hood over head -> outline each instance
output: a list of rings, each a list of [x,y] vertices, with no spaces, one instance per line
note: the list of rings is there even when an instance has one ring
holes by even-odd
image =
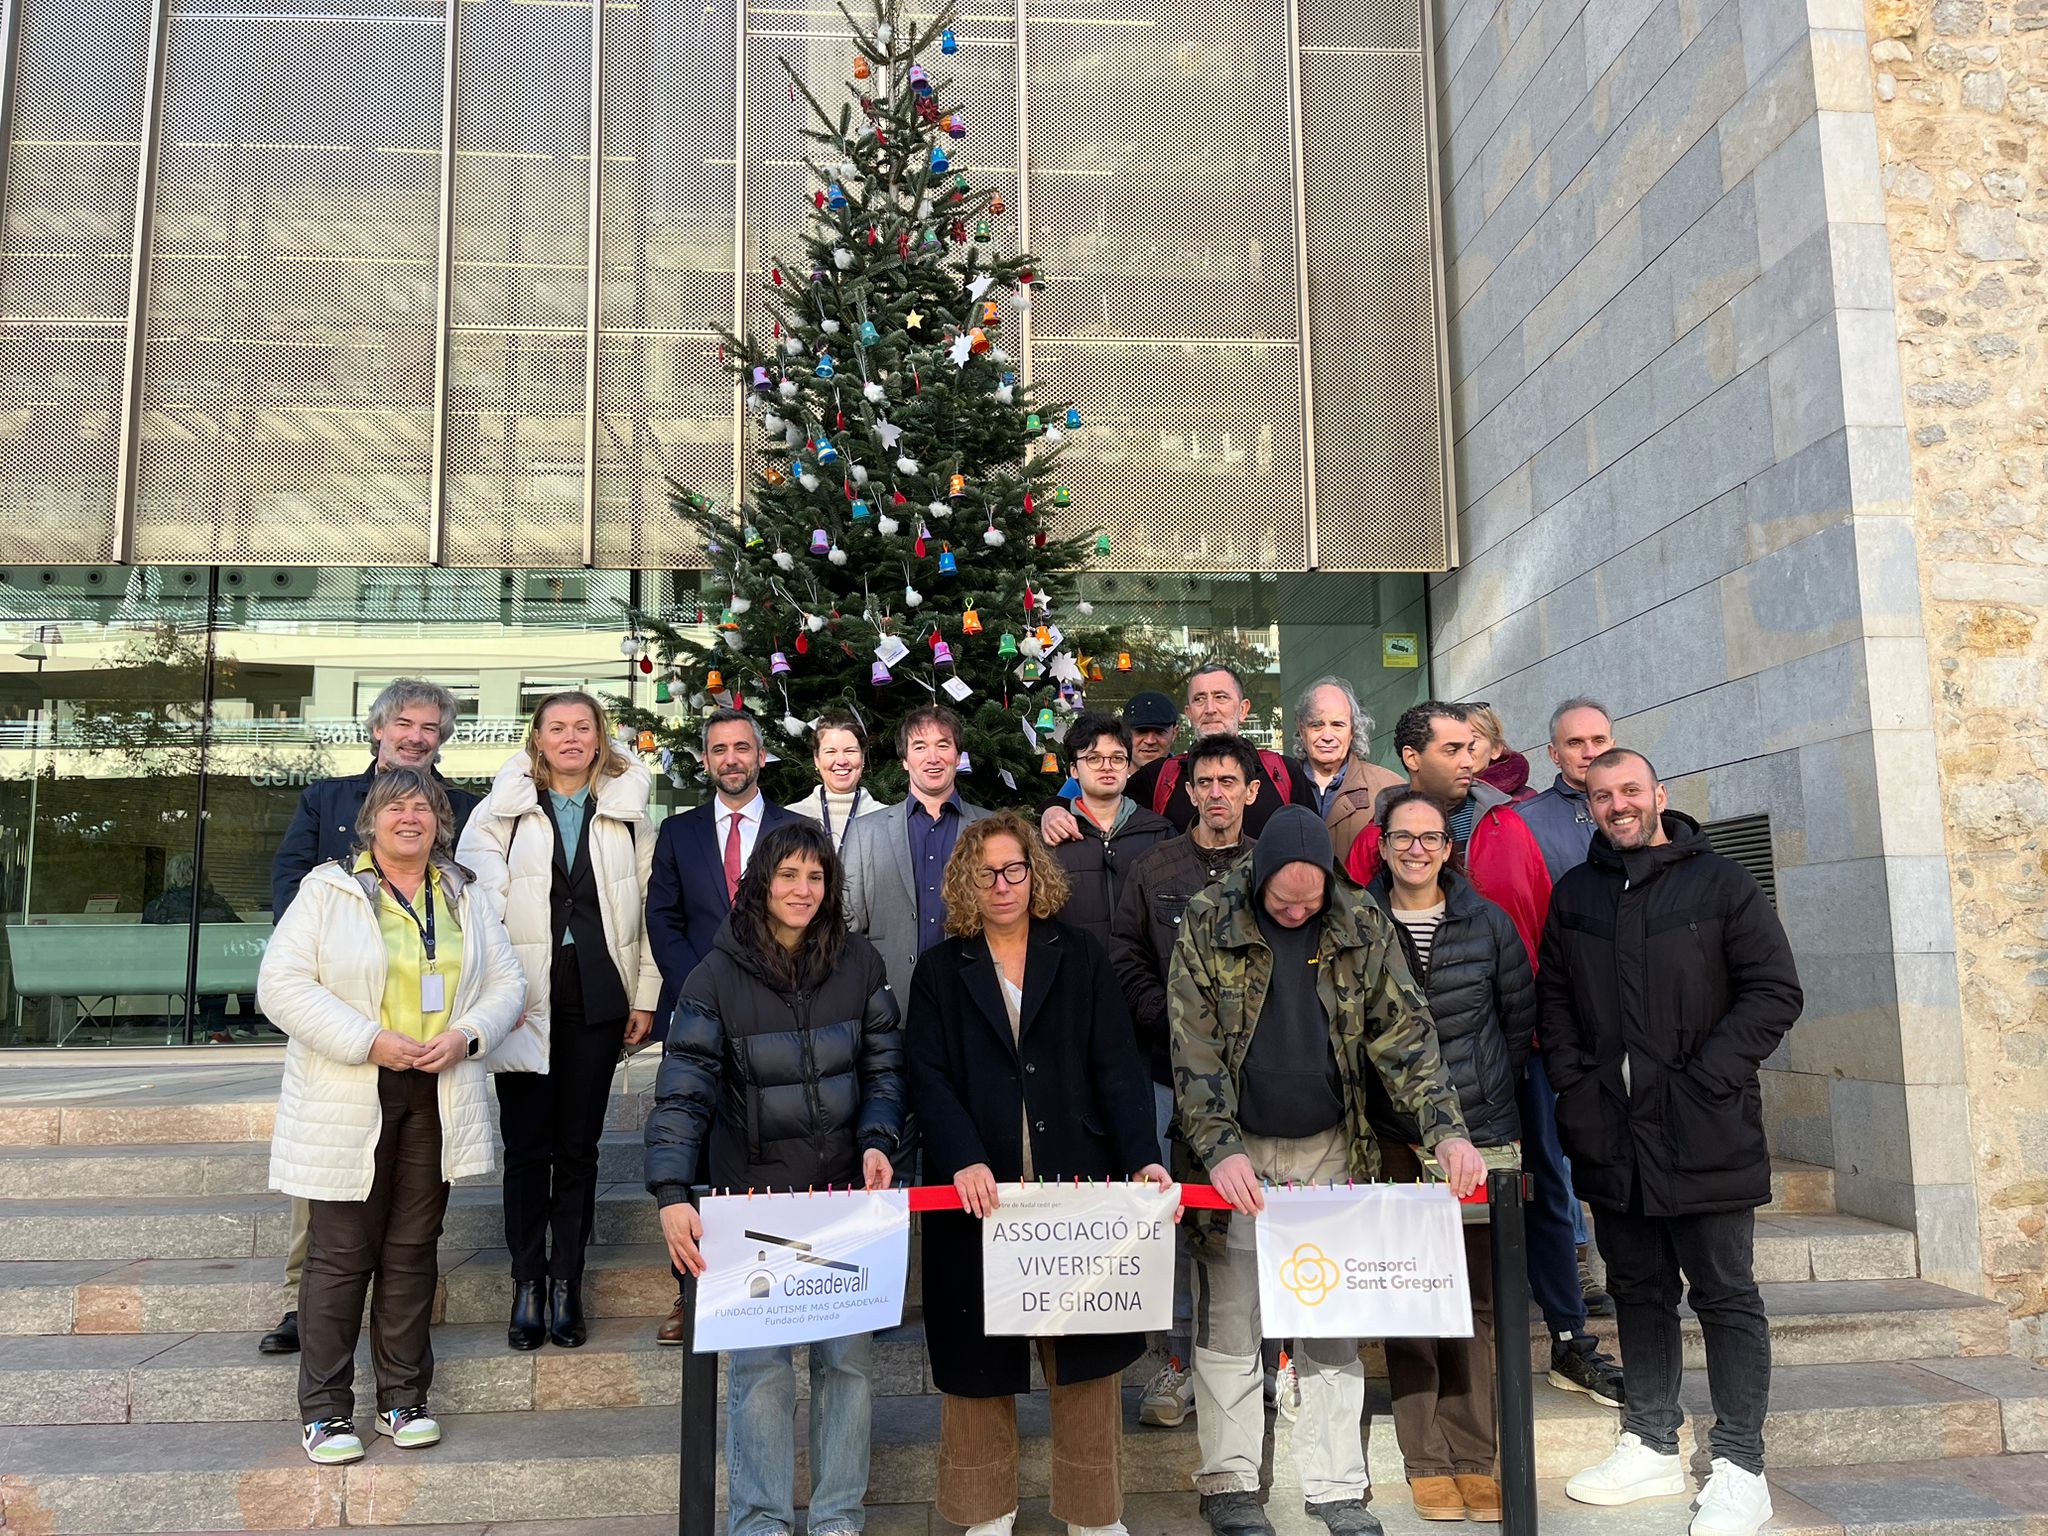
[[[1259,898],[1270,879],[1285,866],[1299,862],[1315,864],[1324,870],[1326,903],[1334,875],[1334,863],[1328,827],[1321,817],[1305,807],[1289,805],[1275,811],[1252,846],[1252,887],[1254,896]]]

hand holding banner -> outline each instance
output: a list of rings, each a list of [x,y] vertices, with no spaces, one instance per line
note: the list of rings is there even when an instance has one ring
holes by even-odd
[[[902,1322],[908,1250],[909,1202],[905,1190],[866,1193],[852,1191],[716,1196],[701,1201],[705,1271],[698,1282],[695,1347],[698,1354],[816,1341],[893,1327]]]
[[[1267,1188],[1265,1212],[1256,1219],[1261,1316],[1267,1337],[1300,1338],[1472,1337],[1473,1328],[1459,1204],[1441,1184]]]
[[[1052,1336],[1161,1330],[1170,1326],[1175,1212],[1180,1199],[1180,1187],[1133,1183],[1077,1184],[1000,1184],[997,1210],[982,1222],[985,1331],[990,1335]]]

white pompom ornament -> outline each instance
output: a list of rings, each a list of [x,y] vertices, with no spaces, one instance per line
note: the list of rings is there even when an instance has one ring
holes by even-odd
[[[1044,656],[1044,648],[1033,635],[1027,635],[1018,642],[1019,651],[1028,659],[1036,660]]]
[[[869,483],[869,473],[864,466],[856,464],[850,469],[851,477],[856,484],[865,485]]]
[[[893,27],[887,23],[879,23],[875,30],[875,36],[878,43],[885,47],[893,41]]]
[[[760,418],[762,427],[768,433],[779,433],[783,430],[784,424],[783,420],[779,414],[770,410],[764,412]]]
[[[724,637],[729,647],[737,652],[743,647],[743,636],[736,630],[724,631]]]
[[[821,329],[827,334],[837,334],[841,328],[840,322],[835,319],[828,319],[821,320]]]
[[[848,563],[847,553],[835,543],[829,550],[828,559],[833,565],[843,567]],[[818,627],[823,627],[820,623]]]
[[[853,252],[843,247],[835,247],[833,254],[835,266],[842,271],[849,270],[854,264],[855,258]]]
[[[886,390],[882,384],[874,382],[868,382],[863,387],[863,394],[866,400],[872,403],[879,403],[886,398]]]
[[[878,531],[884,536],[893,536],[900,532],[902,526],[899,520],[884,513],[878,520],[877,525]]]
[[[819,489],[821,481],[816,475],[806,472],[800,475],[799,480],[803,489],[808,492],[814,492]]]
[[[950,504],[944,501],[934,500],[928,504],[928,511],[934,518],[945,518],[951,510]]]
[[[778,386],[781,397],[786,400],[795,399],[799,391],[798,386],[794,380],[784,378]]]
[[[806,628],[813,633],[821,632],[826,625],[827,621],[823,615],[817,614],[805,614],[804,621]]]
[[[1007,404],[1012,403],[1014,399],[1014,388],[1009,385],[999,385],[995,391],[995,397],[999,402]]]
[[[1075,611],[1082,617],[1092,616],[1095,610],[1094,605],[1089,601],[1084,599],[1077,602]]]
[[[896,461],[896,467],[902,474],[911,475],[919,473],[921,467],[919,461],[907,455],[902,455]]]
[[[794,357],[802,355],[803,349],[802,342],[794,336],[785,340],[784,349],[787,355]]]
[[[751,609],[752,604],[750,599],[739,595],[734,595],[727,606],[735,616],[742,615]]]
[[[1006,541],[1006,537],[1002,531],[991,525],[985,529],[983,536],[985,544],[992,548],[1002,546]]]
[[[907,607],[914,608],[921,605],[924,600],[923,594],[913,586],[907,586],[904,590],[904,602]]]
[[[793,557],[787,550],[777,550],[773,557],[774,562],[779,569],[785,572],[793,571],[795,562]]]

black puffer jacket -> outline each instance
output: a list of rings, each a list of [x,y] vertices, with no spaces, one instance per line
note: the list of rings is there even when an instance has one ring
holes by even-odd
[[[1537,993],[1527,951],[1506,912],[1479,894],[1469,880],[1446,867],[1439,876],[1446,910],[1434,937],[1426,970],[1405,927],[1393,921],[1409,965],[1428,1001],[1442,1059],[1453,1082],[1472,1141],[1479,1146],[1504,1146],[1520,1138],[1516,1085],[1528,1056],[1537,1013]],[[1368,1080],[1373,1130],[1390,1140],[1417,1143],[1420,1138],[1411,1120],[1394,1108],[1375,1073]],[[1390,871],[1383,867],[1367,891],[1392,921]]]
[[[1129,810],[1112,832],[1107,833],[1075,803],[1070,807],[1081,834],[1078,840],[1059,844],[1050,850],[1069,878],[1070,896],[1057,915],[1063,923],[1086,930],[1107,950],[1110,945],[1110,931],[1126,877],[1140,856],[1156,844],[1177,836],[1170,822],[1128,800]]]
[[[1585,863],[1563,874],[1554,888],[1538,969],[1539,1024],[1563,1148],[1572,1159],[1574,1188],[1595,1206],[1626,1210],[1639,1193],[1643,1212],[1659,1217],[1754,1208],[1770,1196],[1769,1154],[1762,1122],[1758,1068],[1799,1016],[1804,1002],[1790,945],[1770,904],[1747,871],[1711,850],[1695,821],[1666,811],[1664,845],[1620,852],[1596,832]]]
[[[681,990],[657,1079],[656,1101],[645,1128],[646,1184],[663,1206],[685,1200],[693,1186],[777,1189],[858,1184],[863,1151],[880,1149],[901,1167],[910,1137],[899,1015],[881,957],[865,939],[850,934],[839,964],[818,988],[791,993],[768,981],[757,961],[732,938],[729,923],[720,928],[710,954],[690,973]]]

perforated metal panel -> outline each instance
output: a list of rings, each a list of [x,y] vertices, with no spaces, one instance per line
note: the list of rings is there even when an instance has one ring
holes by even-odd
[[[350,0],[284,0],[274,3],[175,0],[165,35],[164,85],[136,475],[135,556],[161,562],[421,563],[427,558],[429,465],[435,372],[437,247],[445,14],[429,0],[379,0],[374,18]]]
[[[633,6],[609,5],[605,10],[601,322],[598,376],[596,547],[599,564],[690,569],[704,560],[694,538],[669,507],[668,486],[676,480],[724,500],[732,479],[734,421],[732,384],[717,363],[717,336],[734,322],[735,6],[670,0],[641,0]]]
[[[1304,177],[1320,566],[1333,570],[1441,570],[1448,560],[1443,454],[1425,90],[1419,54],[1304,51],[1302,63]]]
[[[1300,14],[1300,43],[1304,49],[1341,47],[1401,50],[1415,54],[1424,44],[1423,10],[1416,0],[1302,0]]]
[[[582,559],[592,32],[589,1],[536,6],[524,0],[460,0],[456,53],[455,160],[451,190],[450,334],[444,493],[444,558],[451,564],[495,566],[578,565]]]
[[[147,60],[149,13],[145,0],[17,0],[16,81],[6,156],[4,208],[0,208],[0,541],[15,560],[95,562],[112,558],[124,343]]]

